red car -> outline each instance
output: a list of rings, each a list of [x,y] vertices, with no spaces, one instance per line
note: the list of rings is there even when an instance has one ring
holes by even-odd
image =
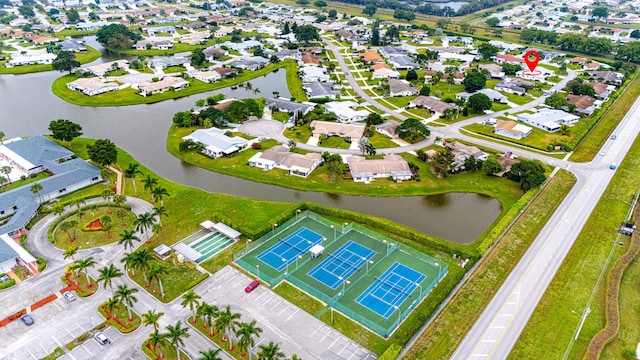
[[[256,289],[260,284],[261,283],[257,280],[253,280],[245,289],[245,292],[248,293],[249,293]]]

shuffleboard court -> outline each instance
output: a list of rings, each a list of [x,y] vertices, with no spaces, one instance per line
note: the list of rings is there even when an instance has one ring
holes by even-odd
[[[337,250],[310,271],[308,275],[332,289],[336,289],[339,286],[364,265],[376,254],[376,252],[364,246],[350,240]]]
[[[297,260],[296,259],[310,250],[314,245],[319,244],[323,241],[324,237],[318,233],[303,227],[284,238],[257,256],[256,258],[278,271],[285,269],[290,264]]]
[[[427,276],[402,264],[396,262],[371,284],[356,300],[356,302],[385,318],[389,318],[400,306],[420,285]]]
[[[235,241],[221,233],[212,233],[203,237],[197,241],[191,244],[189,246],[203,255],[195,261],[198,264],[202,263],[230,245]]]

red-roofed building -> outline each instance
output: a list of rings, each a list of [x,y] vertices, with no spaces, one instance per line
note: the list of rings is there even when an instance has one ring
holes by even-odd
[[[520,65],[524,64],[524,59],[512,55],[506,54],[503,54],[495,56],[493,58],[494,61],[500,64],[507,63],[518,65]]]

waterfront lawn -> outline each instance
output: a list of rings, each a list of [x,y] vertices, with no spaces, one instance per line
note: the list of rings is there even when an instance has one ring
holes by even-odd
[[[178,264],[174,257],[172,257],[166,260],[162,260],[154,258],[149,264],[149,268],[155,264],[161,265],[168,270],[167,274],[160,276],[162,283],[165,296],[166,297],[162,298],[158,281],[154,280],[149,284],[142,271],[138,269],[134,272],[127,268],[127,275],[142,288],[157,299],[164,303],[170,302],[182,295],[186,291],[192,288],[205,279],[209,275],[185,264]]]
[[[555,175],[516,221],[502,238],[486,256],[475,271],[446,305],[443,310],[435,319],[406,354],[404,358],[417,359],[425,358],[434,359],[443,359],[450,358],[453,352],[474,323],[538,234],[575,183],[575,178],[569,172],[562,170]],[[530,358],[549,358],[536,354]]]
[[[640,171],[640,143],[637,138],[627,155],[618,168],[612,180],[582,230],[580,234],[541,300],[511,353],[511,358],[559,358],[566,349],[580,320],[572,311],[580,313],[585,307],[610,252],[614,246],[614,254],[606,271],[609,272],[616,259],[624,253],[629,243],[629,239],[625,237],[620,238],[626,245],[620,246],[615,243],[617,234],[616,230],[624,220],[629,210],[629,202],[638,190],[637,175]],[[569,354],[571,359],[583,358],[588,345],[595,334],[603,327],[607,315],[605,311],[606,295],[605,291],[608,281],[602,281],[591,306],[591,312],[585,322],[580,334]],[[640,320],[640,316],[632,301],[622,301],[620,310],[621,332],[618,336],[619,344],[607,351],[635,349],[640,331],[637,325]],[[629,285],[628,279],[638,277],[637,266],[632,267],[623,276],[623,284]],[[637,292],[637,284],[630,284],[632,288],[622,288],[620,293]],[[622,353],[616,353],[612,358],[623,358]],[[547,343],[543,348],[536,344]]]
[[[297,63],[293,60],[286,60],[278,63],[269,65],[257,71],[245,71],[237,77],[226,79],[211,84],[202,82],[194,79],[189,80],[190,86],[182,90],[176,91],[170,91],[145,97],[137,94],[137,90],[130,88],[101,94],[93,96],[87,96],[77,91],[71,90],[67,87],[67,83],[79,78],[75,75],[65,75],[55,80],[52,85],[52,90],[55,95],[70,103],[85,106],[120,106],[151,103],[188,96],[195,94],[214,90],[238,84],[267,74],[281,68],[285,68],[288,73],[297,73]],[[299,91],[302,91],[301,84],[291,83],[287,83],[292,94],[296,93],[299,97],[296,86],[300,87]]]
[[[5,67],[6,61],[0,61],[0,74],[22,74],[38,72],[50,71],[54,70],[51,64],[42,64],[26,65],[16,66],[9,68]],[[81,64],[85,64],[93,61],[101,57],[101,52],[85,44],[87,51],[79,53],[75,53],[75,57],[77,61]]]

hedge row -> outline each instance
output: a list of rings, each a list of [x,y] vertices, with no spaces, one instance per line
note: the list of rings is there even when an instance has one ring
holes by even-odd
[[[16,281],[12,278],[7,281],[2,283],[0,283],[0,290],[9,288],[15,285],[16,283]],[[4,274],[0,274],[1,275],[6,275]]]

